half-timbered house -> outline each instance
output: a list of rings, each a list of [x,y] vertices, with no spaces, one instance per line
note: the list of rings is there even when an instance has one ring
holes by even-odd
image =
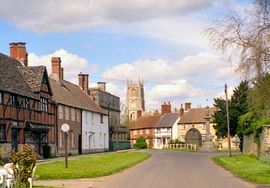
[[[29,144],[33,146],[38,154],[41,155],[43,154],[42,146],[49,144],[54,152],[55,144],[55,106],[52,101],[52,92],[49,81],[47,72],[45,66],[36,66],[28,67],[27,55],[25,43],[10,43],[10,57],[0,53],[0,143],[2,156],[8,154],[8,151],[12,150],[16,151],[21,144]]]

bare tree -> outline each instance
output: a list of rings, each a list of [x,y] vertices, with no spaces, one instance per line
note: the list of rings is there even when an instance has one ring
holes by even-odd
[[[270,21],[269,16],[270,0],[256,0],[250,10],[246,10],[242,12],[231,11],[229,15],[224,17],[222,20],[216,21],[214,25],[207,29],[207,33],[209,37],[211,44],[219,51],[223,53],[228,52],[233,56],[237,57],[239,63],[238,70],[248,76],[260,78],[263,74],[270,70],[270,49],[269,51],[270,43]]]

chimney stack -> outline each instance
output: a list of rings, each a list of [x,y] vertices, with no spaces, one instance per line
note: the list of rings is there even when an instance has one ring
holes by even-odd
[[[161,105],[161,115],[164,115],[166,113],[171,113],[171,105],[169,101],[168,103],[168,105],[165,101],[164,104]]]
[[[25,44],[27,43],[21,42],[14,42],[9,44],[10,48],[10,57],[17,59],[19,61],[26,67],[28,66],[28,53],[26,52],[26,48]]]
[[[60,79],[63,80],[64,80],[64,69],[65,68],[61,67],[60,74]]]
[[[89,85],[88,87],[89,81],[89,75],[87,74],[83,74],[81,72],[78,76],[79,78],[79,85],[84,92],[88,93],[88,91]]]
[[[61,67],[61,58],[59,57],[52,57],[51,60],[52,71],[52,75],[55,80],[57,80],[61,79],[62,76],[60,75],[62,74]]]
[[[106,91],[106,82],[97,82],[98,89],[103,90],[101,91]]]
[[[186,102],[188,103],[185,103],[185,111],[188,111],[191,107],[191,103],[190,102]]]
[[[180,116],[181,116],[185,113],[184,112],[183,104],[181,104],[180,112]]]

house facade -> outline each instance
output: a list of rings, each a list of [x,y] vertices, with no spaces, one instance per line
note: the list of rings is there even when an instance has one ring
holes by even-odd
[[[89,91],[88,92],[89,94],[96,103],[98,105],[104,110],[108,112],[109,124],[109,137],[110,149],[112,150],[121,149],[125,149],[129,148],[129,141],[127,141],[128,134],[129,130],[128,130],[127,126],[122,126],[120,123],[120,98],[106,91],[106,83],[104,82],[98,82],[96,87],[90,87]]]
[[[65,151],[65,133],[61,130],[61,126],[65,123],[69,124],[70,129],[67,136],[68,152],[73,155],[98,151],[106,151],[108,147],[106,146],[109,144],[104,144],[104,136],[108,137],[108,130],[107,123],[105,125],[101,125],[97,119],[100,119],[100,116],[104,116],[104,122],[108,122],[107,115],[87,94],[83,89],[87,87],[88,81],[79,86],[65,80],[64,79],[64,70],[61,66],[61,57],[52,57],[52,75],[50,80],[54,94],[53,97],[54,102],[57,104],[57,120],[56,125],[57,129],[56,134],[58,142],[57,143],[57,155],[59,156],[64,155]],[[98,135],[102,134],[103,138],[102,145],[99,140],[95,142],[95,138],[93,142],[98,144],[98,147],[91,147],[87,145],[90,143],[89,136],[90,132]],[[78,75],[79,81],[83,74]],[[108,138],[106,138],[106,143]]]
[[[180,118],[180,114],[178,113],[164,113],[160,118],[159,122],[155,125],[154,132],[154,143],[153,148],[159,148],[159,149],[163,148],[172,140],[178,139],[178,123]]]
[[[27,54],[26,50],[25,43],[20,42],[18,43],[10,43],[10,57],[0,53],[0,127],[1,153],[4,158],[9,152],[7,151],[17,151],[21,144],[30,144],[41,157],[43,154],[43,146],[49,144],[52,149],[53,154],[55,151],[55,111],[55,105],[52,101],[52,92],[45,66],[28,66]]]
[[[184,142],[187,144],[196,144],[197,148],[201,147],[203,141],[207,140],[206,136],[207,134],[207,126],[209,126],[210,133],[210,137],[209,139],[213,142],[214,142],[216,137],[215,132],[216,132],[213,126],[214,126],[212,115],[214,114],[215,110],[215,108],[188,108],[182,115],[178,124],[178,136],[180,140],[180,141]],[[207,119],[209,117],[209,123]]]
[[[154,145],[155,127],[155,125],[159,122],[161,115],[146,115],[139,118],[130,129],[130,143],[132,147],[135,144],[138,137],[142,136],[145,138],[149,148],[152,148]]]

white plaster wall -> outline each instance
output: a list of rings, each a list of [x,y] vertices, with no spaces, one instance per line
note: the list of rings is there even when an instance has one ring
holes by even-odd
[[[109,135],[108,130],[109,132],[108,123],[108,117],[107,115],[103,115],[103,123],[101,123],[101,119],[100,121],[101,116],[99,113],[95,113],[88,111],[83,110],[82,113],[82,150],[89,151],[89,152],[93,151],[97,151],[108,150],[109,146]]]
[[[179,139],[178,132],[178,127],[179,129],[178,124],[178,123],[180,119],[180,116],[175,122],[172,127],[172,139],[175,139],[173,140],[178,139]]]

